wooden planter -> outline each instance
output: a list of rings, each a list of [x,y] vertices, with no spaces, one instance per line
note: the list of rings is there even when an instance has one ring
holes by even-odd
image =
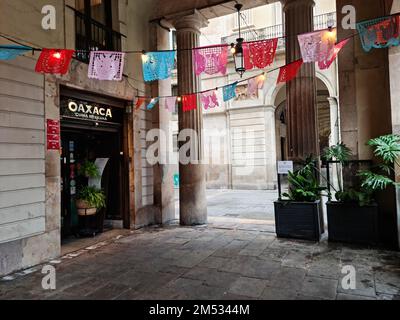
[[[279,238],[289,238],[307,240],[316,241],[320,241],[322,235],[324,231],[324,224],[320,201],[313,202],[313,203],[285,201],[278,201],[274,203],[275,209],[275,213],[276,233]]]
[[[96,214],[97,212],[97,208],[94,208],[88,204],[85,200],[76,200],[76,204],[77,210],[79,216],[92,216]]]
[[[369,245],[376,245],[379,243],[378,222],[378,204],[362,207],[357,203],[327,202],[327,208],[329,241]]]

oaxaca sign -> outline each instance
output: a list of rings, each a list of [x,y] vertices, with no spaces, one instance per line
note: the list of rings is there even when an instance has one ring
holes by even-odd
[[[113,117],[113,112],[112,108],[96,104],[93,104],[85,102],[72,100],[68,100],[63,104],[62,109],[62,115],[65,116],[77,118],[84,120],[101,121],[112,121]]]

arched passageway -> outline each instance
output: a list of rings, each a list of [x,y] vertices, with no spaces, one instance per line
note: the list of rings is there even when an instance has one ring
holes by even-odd
[[[319,149],[319,153],[322,154],[324,149],[339,142],[340,138],[339,127],[339,113],[336,98],[331,96],[332,94],[330,89],[323,80],[317,77],[317,114]],[[286,86],[281,86],[283,87],[277,88],[274,99],[274,105],[277,106],[275,110],[275,124],[276,146],[277,161],[287,160],[287,122],[286,99]]]

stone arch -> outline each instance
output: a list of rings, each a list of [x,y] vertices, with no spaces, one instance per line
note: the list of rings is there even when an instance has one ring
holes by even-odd
[[[284,83],[282,83],[272,86],[265,91],[264,100],[264,104],[266,105],[275,106],[276,108],[276,99],[281,89],[286,86]],[[323,82],[327,89],[330,97],[337,97],[337,89],[335,89],[336,84],[335,86],[332,82],[324,73],[319,70],[316,71],[316,76],[317,80],[319,80]]]
[[[265,105],[269,105],[277,107],[276,106],[276,99],[278,95],[278,94],[282,88],[286,87],[287,86],[283,83],[281,83],[274,86],[271,86],[266,92],[264,97],[264,101]]]
[[[331,144],[332,140],[331,137],[333,130],[333,126],[336,121],[331,119],[333,114],[335,114],[331,108],[333,108],[329,98],[337,96],[336,92],[337,92],[336,88],[327,75],[320,71],[316,71],[317,91],[318,124],[320,147],[320,151]],[[285,107],[286,99],[285,84],[278,84],[266,91],[264,99],[266,105],[274,106],[275,110],[275,128],[276,138],[277,160],[285,160],[285,152],[286,148],[281,144],[286,144],[286,123],[283,123],[281,119],[282,111]]]
[[[324,73],[319,70],[316,71],[316,76],[317,80],[319,80],[323,82],[329,92],[329,96],[332,97],[336,97],[337,95],[337,89],[335,89],[335,86],[337,85],[332,84],[330,80]]]

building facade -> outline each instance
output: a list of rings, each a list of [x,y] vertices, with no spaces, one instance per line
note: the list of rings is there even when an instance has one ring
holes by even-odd
[[[151,224],[168,222],[175,217],[173,184],[176,170],[171,163],[151,165],[146,161],[146,152],[151,141],[147,136],[149,129],[163,129],[171,140],[174,128],[171,115],[161,102],[160,108],[133,110],[131,101],[141,92],[155,97],[171,95],[171,79],[147,84],[143,82],[140,54],[127,54],[125,76],[121,82],[106,82],[87,79],[87,57],[78,54],[66,76],[45,75],[33,72],[39,53],[35,52],[10,61],[0,61],[0,276],[59,257],[63,232],[72,233],[75,225],[73,201],[78,173],[77,164],[86,160],[101,160],[106,178],[104,187],[110,194],[110,211],[103,212],[104,219],[113,225],[128,228],[138,228]],[[202,108],[183,113],[180,108],[177,117],[179,130],[194,129],[202,141],[198,147],[200,161],[204,156],[203,127],[218,128],[252,127],[257,134],[253,150],[255,162],[253,174],[246,179],[233,170],[240,171],[240,163],[213,167],[199,163],[180,164],[180,221],[183,226],[207,223],[206,176],[210,187],[275,188],[275,159],[303,159],[310,154],[319,154],[322,140],[328,137],[323,131],[329,127],[331,143],[338,141],[340,125],[340,137],[352,150],[357,160],[375,160],[365,142],[382,134],[399,133],[399,88],[398,70],[400,57],[398,48],[376,50],[368,54],[363,51],[357,38],[353,38],[339,56],[337,65],[322,74],[311,64],[304,65],[297,77],[284,88],[276,85],[276,77],[271,73],[257,97],[246,97],[246,88],[240,88],[239,100],[203,114]],[[103,1],[43,0],[1,0],[0,5],[0,33],[12,40],[36,48],[98,49],[135,51],[144,49],[163,50],[170,48],[170,27],[175,28],[178,53],[177,95],[181,95],[228,83],[238,79],[231,66],[227,77],[197,78],[194,73],[192,55],[188,49],[201,46],[200,30],[213,23],[213,18],[226,16],[233,12],[231,1],[209,0],[190,1],[156,0],[140,1],[108,0]],[[358,22],[400,11],[399,0],[347,0],[323,1],[333,6],[320,11],[313,0],[282,0],[282,21],[279,4],[269,7],[268,19],[256,9],[247,19],[250,28],[266,28],[283,23],[287,36],[313,31],[315,16],[337,10],[336,21],[340,22],[344,16],[340,8],[351,3],[356,9]],[[379,228],[384,244],[392,248],[399,248],[399,192],[392,189],[381,194],[378,200],[381,205]],[[298,59],[300,55],[296,37],[286,37],[285,50],[278,52],[276,67]],[[42,8],[46,5],[54,5],[57,15],[56,30],[42,29]],[[50,150],[48,135],[60,128],[62,151]],[[235,150],[242,146],[232,135],[221,151],[235,158]],[[206,33],[210,42],[221,43],[221,35],[230,36],[235,27],[232,18],[226,17],[228,34],[219,33],[216,39]],[[79,114],[94,108],[106,115],[102,118],[83,118]],[[265,5],[265,0],[244,0],[245,10]],[[338,23],[338,39],[351,36],[355,31],[345,29]],[[329,107],[329,111],[318,117],[317,110]],[[11,45],[12,41],[1,38],[1,44]],[[70,116],[69,108],[82,110]],[[267,20],[268,24],[257,25],[257,20]],[[329,112],[331,126],[325,124]],[[400,179],[396,166],[396,181]]]
[[[241,20],[242,36],[246,41],[252,41],[264,39],[280,38],[276,57],[272,65],[268,66],[264,71],[277,70],[268,74],[264,87],[255,95],[248,96],[247,91],[247,82],[240,83],[237,89],[238,97],[234,100],[227,103],[222,102],[222,96],[219,97],[220,107],[204,111],[204,131],[219,132],[224,139],[216,143],[216,139],[206,140],[206,148],[208,152],[210,164],[207,171],[207,184],[208,188],[225,189],[264,189],[273,190],[277,188],[277,179],[276,160],[287,160],[286,113],[286,88],[284,84],[277,85],[278,68],[285,64],[285,45],[283,21],[284,15],[280,1],[270,4],[243,11]],[[338,71],[336,62],[327,70],[321,70],[316,66],[317,88],[317,100],[320,150],[339,142],[338,95]],[[201,45],[205,46],[217,43],[235,43],[238,36],[238,20],[237,13],[209,20],[209,25],[202,30]],[[316,31],[330,27],[336,27],[336,5],[334,1],[316,0],[314,10],[314,27]],[[240,79],[235,70],[234,64],[231,60],[226,76],[219,75],[203,77],[202,82],[203,89],[216,87],[231,83]],[[238,138],[237,132],[251,132],[253,136],[245,146],[242,138]],[[260,70],[248,71],[243,75],[244,79],[260,74]],[[220,156],[217,161],[222,158],[227,159],[222,163],[215,163],[213,158],[216,151]]]
[[[152,126],[151,114],[144,110],[133,112],[132,105],[137,89],[144,90],[140,56],[127,55],[126,60],[125,76],[121,82],[92,80],[88,78],[88,54],[78,52],[66,76],[43,75],[34,71],[39,51],[10,61],[1,61],[0,66],[0,260],[0,274],[4,275],[14,270],[28,267],[60,255],[61,238],[75,233],[78,222],[77,211],[73,203],[77,193],[78,165],[87,160],[103,162],[103,184],[108,200],[103,219],[110,225],[128,228],[137,228],[154,223],[159,219],[154,204],[153,179],[153,168],[145,161],[146,133]],[[0,5],[1,17],[0,32],[23,44],[37,48],[52,48],[122,50],[128,51],[149,46],[149,35],[144,31],[147,27],[153,5],[151,1],[141,4],[130,1],[67,1],[66,6],[63,1],[2,1]],[[42,30],[42,7],[49,4],[56,8],[56,30]],[[62,152],[48,149],[48,135],[60,129]],[[88,117],[88,111],[96,108],[103,117]],[[1,44],[12,43],[2,38]],[[20,17],[24,21],[14,21],[15,17]]]

